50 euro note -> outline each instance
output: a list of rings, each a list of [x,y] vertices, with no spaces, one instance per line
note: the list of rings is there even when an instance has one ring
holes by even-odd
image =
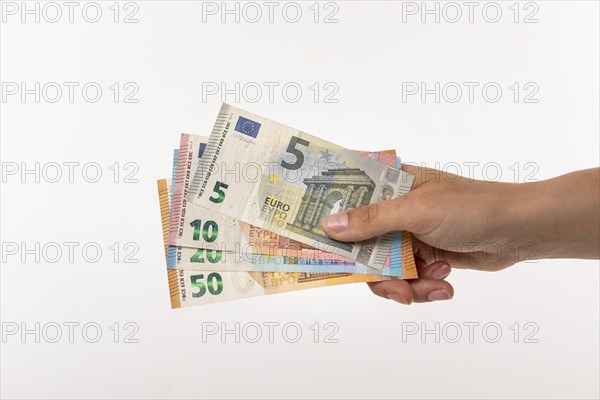
[[[167,269],[171,307],[176,308],[207,304],[298,290],[361,282],[371,282],[396,279],[379,275],[363,275],[336,273],[328,274],[320,273],[250,272],[235,272],[217,271],[209,269],[202,271],[180,270]],[[168,242],[170,219],[170,184],[167,179],[157,181],[165,256],[168,257]],[[403,245],[403,258],[408,260],[413,259],[412,247],[409,240],[404,240]]]
[[[327,236],[321,226],[322,216],[401,196],[410,190],[413,177],[399,169],[303,132],[227,104],[223,104],[188,190],[187,199],[205,208],[322,250],[352,259],[377,270],[383,270],[395,236],[393,232],[366,241],[351,243],[337,241]]]
[[[380,270],[370,267],[341,255],[316,249],[304,244],[191,203],[186,198],[192,178],[206,147],[207,137],[198,135],[182,134],[179,149],[174,156],[173,196],[169,235],[168,268],[172,269],[201,270],[206,268],[206,264],[212,264],[211,268],[222,271],[296,272],[319,273],[347,273],[372,274],[402,277],[406,279],[416,278],[416,270],[413,259],[403,264],[401,254],[401,236],[398,232],[393,240],[385,266]],[[379,152],[362,152],[367,156],[394,165],[396,161],[395,150]]]

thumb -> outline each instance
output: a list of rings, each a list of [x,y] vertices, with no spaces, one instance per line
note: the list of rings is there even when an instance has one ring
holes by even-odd
[[[411,206],[412,201],[407,194],[392,200],[372,204],[324,217],[321,222],[324,230],[331,238],[342,241],[352,242],[365,240],[391,231],[404,230],[411,231],[416,222],[416,218],[413,205]]]

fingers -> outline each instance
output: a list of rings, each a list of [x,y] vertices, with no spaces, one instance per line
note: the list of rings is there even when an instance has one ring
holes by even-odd
[[[322,227],[329,236],[337,240],[351,242],[365,240],[391,231],[402,230],[412,231],[419,216],[413,204],[414,193],[411,193],[392,200],[373,204],[331,215],[324,217],[322,221]]]
[[[409,283],[404,280],[391,280],[387,281],[375,282],[367,283],[373,293],[381,297],[393,300],[403,304],[410,305],[413,301],[413,291]]]
[[[416,257],[419,279],[408,281],[413,291],[413,302],[425,302],[449,300],[454,296],[454,289],[449,283],[444,280],[451,272],[451,267],[449,263],[445,261],[437,261],[427,265],[420,259]]]
[[[440,280],[444,279],[450,274],[451,270],[450,264],[444,261],[438,261],[426,266],[419,268],[418,273],[419,278],[423,279]],[[417,267],[419,264],[417,261]]]
[[[454,296],[454,288],[447,282],[443,280],[419,279],[409,281],[414,294],[414,302],[425,302],[449,300]]]
[[[449,283],[443,280],[425,279],[419,279],[409,281],[401,280],[394,280],[368,283],[369,286],[373,293],[381,297],[393,300],[402,304],[409,305],[413,302],[426,302],[448,300],[452,298],[454,294],[454,289]]]
[[[454,290],[452,285],[442,279],[449,275],[451,270],[450,265],[443,261],[441,261],[419,268],[419,279],[407,281],[405,280],[394,280],[370,283],[368,284],[373,293],[379,296],[393,300],[403,304],[409,305],[413,302],[427,302],[444,300],[448,300],[452,298],[454,294]]]

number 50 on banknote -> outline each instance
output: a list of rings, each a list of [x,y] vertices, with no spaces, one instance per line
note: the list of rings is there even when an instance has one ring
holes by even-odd
[[[339,242],[328,237],[322,229],[321,220],[326,215],[398,197],[409,192],[413,177],[400,170],[319,138],[223,103],[196,173],[190,186],[189,200],[198,205],[323,250],[343,255],[377,269],[383,269],[393,238],[393,233],[357,243]]]

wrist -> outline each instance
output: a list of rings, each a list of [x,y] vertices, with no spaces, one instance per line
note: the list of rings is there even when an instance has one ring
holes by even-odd
[[[546,258],[547,249],[542,244],[538,232],[539,224],[543,222],[538,216],[541,205],[539,202],[540,182],[530,184],[512,183],[496,183],[496,190],[493,190],[495,200],[494,223],[495,239],[502,250],[503,262],[509,265],[526,260]]]
[[[586,170],[543,181],[532,183],[509,184],[509,200],[506,211],[509,216],[504,226],[505,240],[520,249],[535,249],[535,253],[530,251],[520,255],[518,261],[529,259],[562,258],[596,258],[598,251],[597,239],[598,235],[598,198],[597,169],[596,176]]]
[[[508,208],[509,206],[507,222],[508,225],[506,239],[510,246],[519,250],[515,262],[537,259],[552,258],[556,249],[554,241],[555,237],[555,224],[552,218],[554,203],[552,196],[547,193],[548,189],[545,181],[539,182],[510,184]]]

